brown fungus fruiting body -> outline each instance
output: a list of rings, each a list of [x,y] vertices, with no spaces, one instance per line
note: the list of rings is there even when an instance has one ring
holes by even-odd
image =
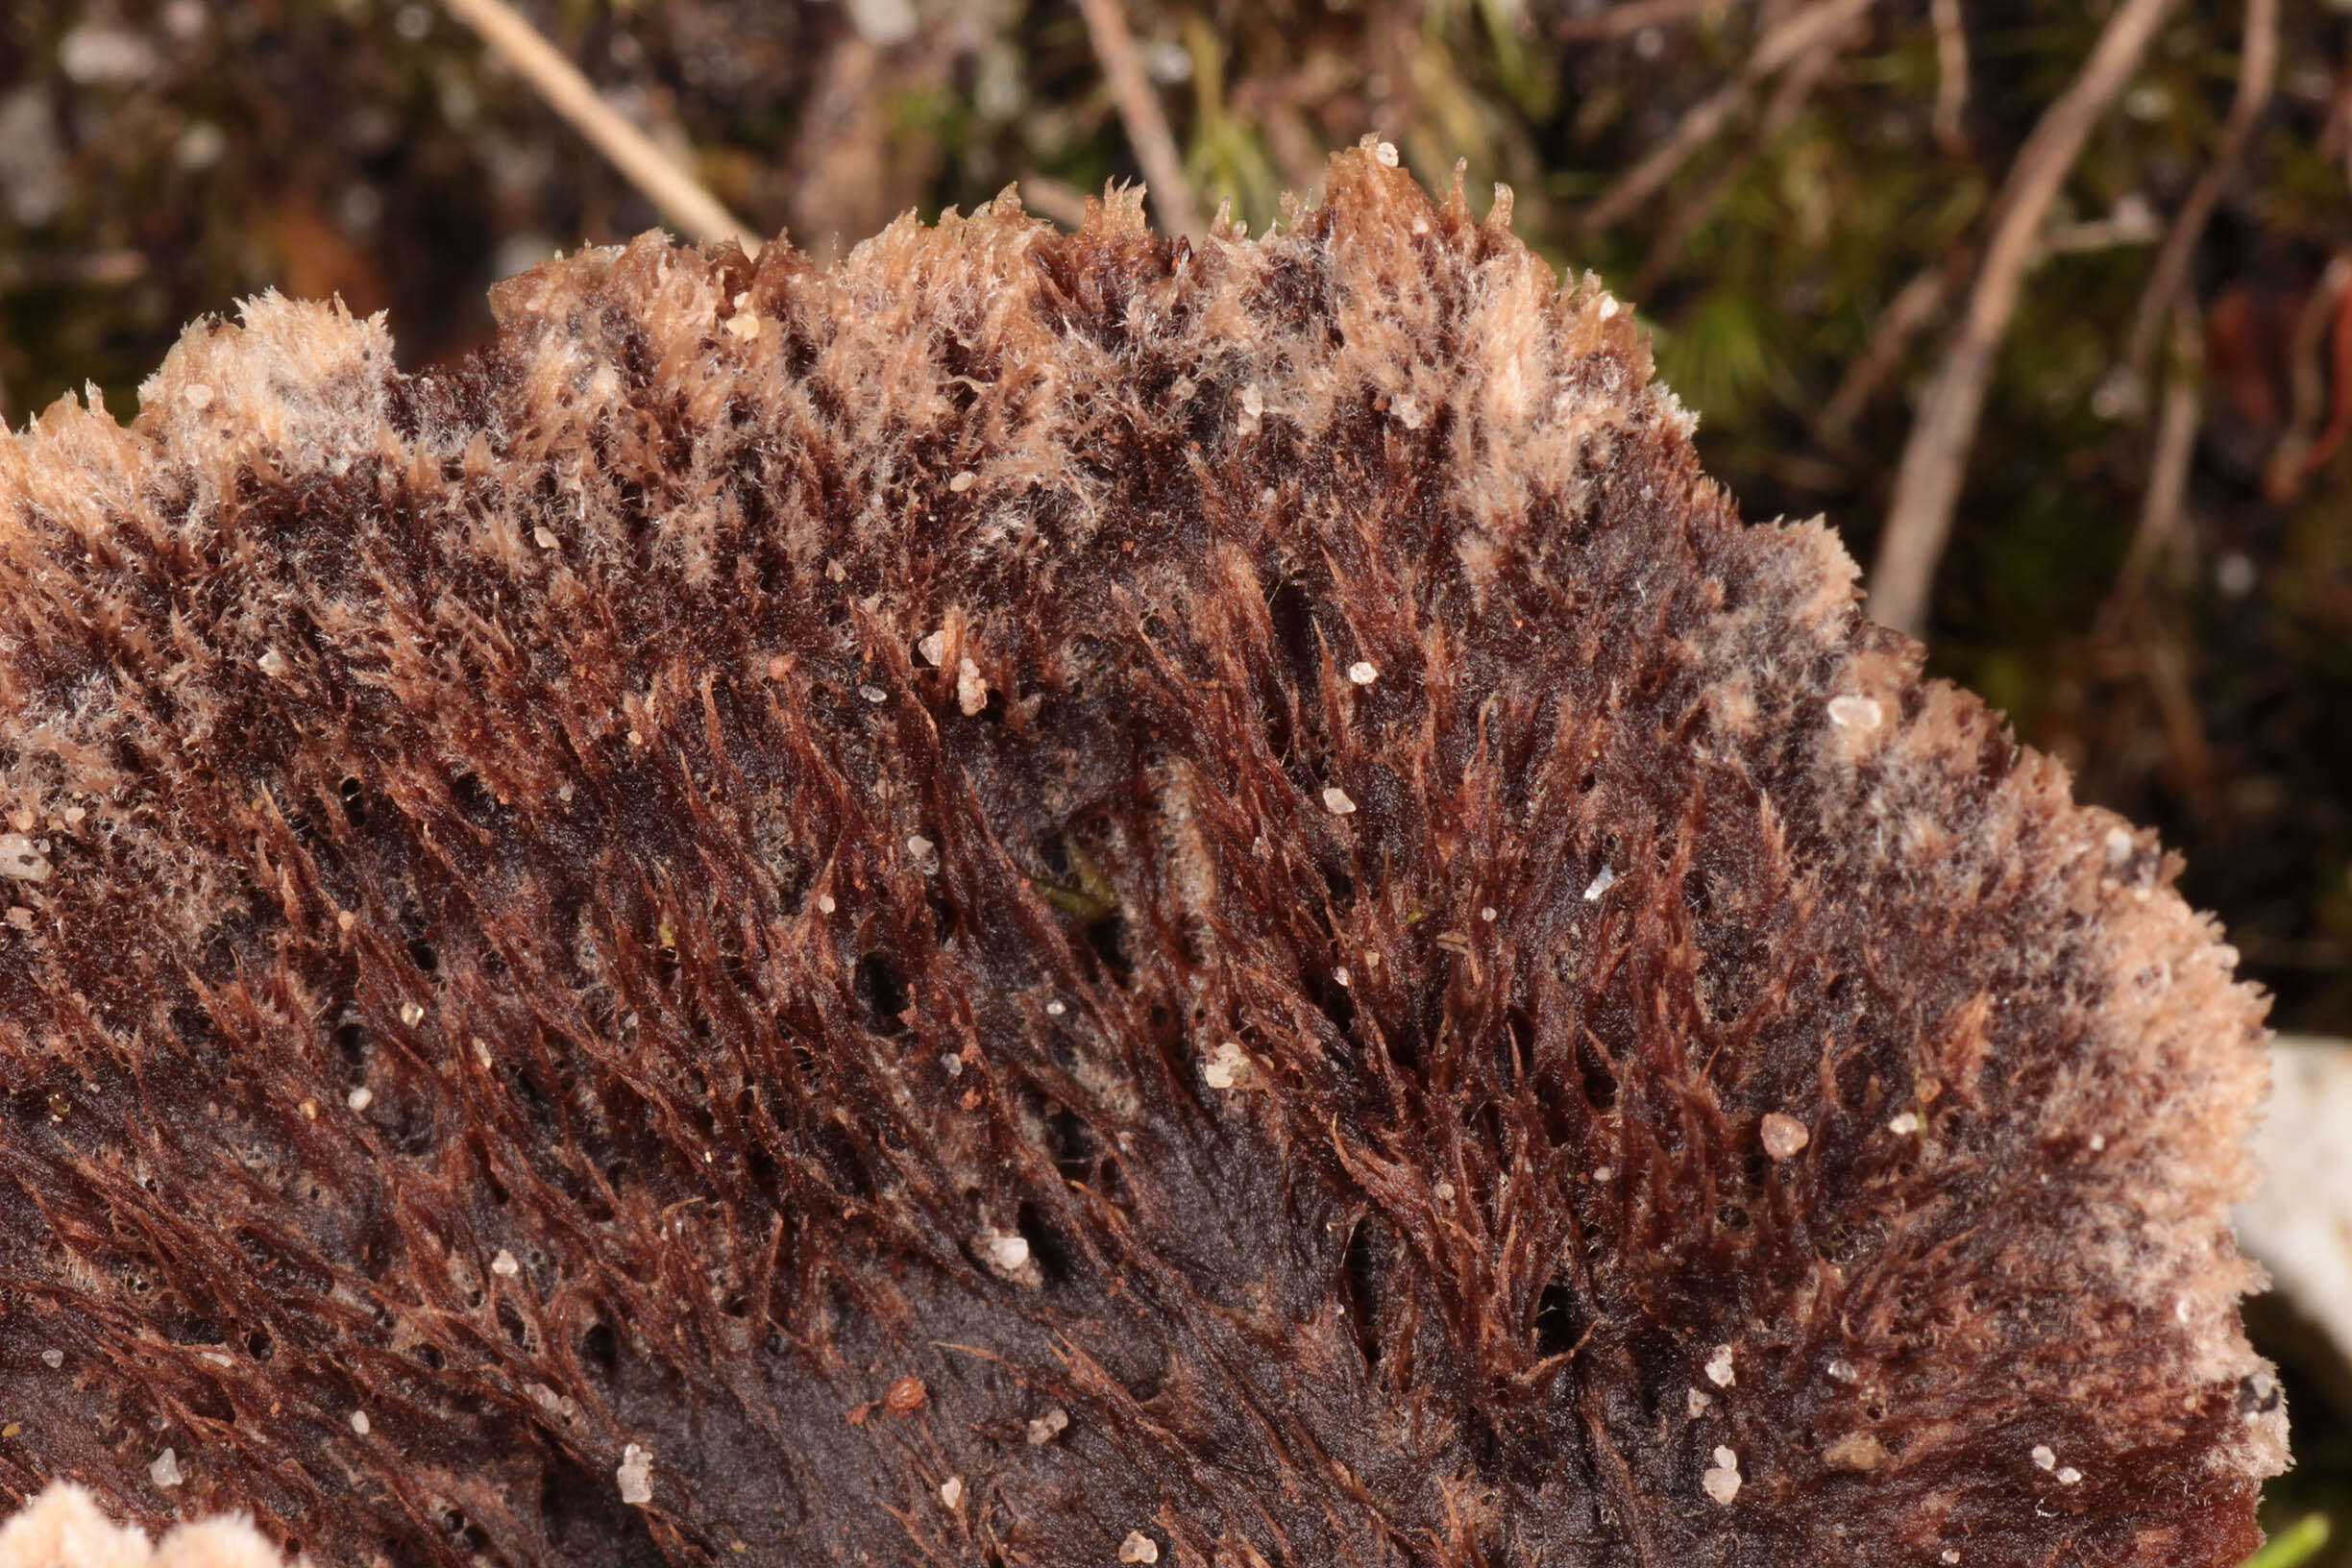
[[[1856,613],[1852,566],[1822,526],[1749,527],[1704,476],[1629,314],[1365,151],[1334,161],[1327,202],[1264,239],[1155,237],[1130,194],[1061,236],[1002,200],[968,218],[895,225],[834,268],[640,239],[501,284],[498,344],[457,374],[398,375],[380,324],[270,299],[183,339],[126,427],[65,403],[0,450],[0,1486],[20,1497],[65,1477],[141,1523],[239,1508],[320,1564],[2228,1564],[2252,1546],[2258,1481],[2284,1463],[2284,1417],[2235,1311],[2251,1279],[2225,1229],[2264,1066],[2258,1005],[2146,837],[2070,800],[2064,773]]]

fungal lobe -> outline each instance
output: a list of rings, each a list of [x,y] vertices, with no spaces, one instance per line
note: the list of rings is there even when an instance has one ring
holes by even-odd
[[[2225,1228],[2265,1069],[2259,1004],[2160,856],[1856,611],[1852,565],[1821,524],[1749,526],[1708,479],[1628,311],[1361,150],[1270,238],[1154,236],[1126,192],[1063,236],[1003,199],[930,227],[904,220],[823,271],[790,250],[593,249],[498,285],[498,341],[459,370],[399,374],[383,323],[268,297],[187,331],[125,424],[64,401],[0,450],[0,1483],[149,1527],[233,1510],[319,1565],[899,1563],[2230,1564],[2254,1546],[2257,1485],[2284,1463],[2284,1418],[2236,1313],[2254,1278]]]

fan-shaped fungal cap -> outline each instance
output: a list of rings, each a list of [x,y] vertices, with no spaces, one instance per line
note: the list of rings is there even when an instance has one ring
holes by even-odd
[[[240,1507],[320,1564],[1033,1561],[1037,1563],[2228,1563],[2251,1546],[2257,1482],[2283,1463],[2283,1420],[2235,1315],[2249,1278],[2224,1229],[2263,1065],[2258,1007],[2148,842],[2069,799],[2064,775],[1856,614],[1850,563],[1822,526],[1748,527],[1705,478],[1628,313],[1363,151],[1275,238],[1158,239],[1125,194],[1061,237],[1001,200],[968,218],[896,225],[832,270],[641,239],[501,284],[499,343],[462,373],[397,375],[382,324],[268,298],[186,334],[127,426],[64,404],[0,447],[0,1486],[71,1479],[140,1522]]]

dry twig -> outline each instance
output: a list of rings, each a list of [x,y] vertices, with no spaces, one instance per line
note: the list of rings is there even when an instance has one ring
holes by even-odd
[[[1094,53],[1105,73],[1130,144],[1143,171],[1151,199],[1163,229],[1172,234],[1197,235],[1201,231],[1199,211],[1184,173],[1183,164],[1159,99],[1145,79],[1120,0],[1079,0]]]
[[[1880,314],[1861,354],[1853,359],[1815,425],[1818,437],[1830,447],[1842,447],[1850,439],[1852,428],[1878,390],[1900,365],[1913,339],[1935,320],[1946,305],[1971,257],[1964,252],[1931,264],[1913,277],[1896,295]]]
[[[2291,501],[2311,473],[2329,456],[2352,427],[2352,250],[2335,255],[2299,312],[2290,342],[2289,355],[2292,406],[2291,422],[2265,465],[2264,491],[2275,504]]]
[[[1975,264],[1976,252],[1965,246],[1929,264],[1909,280],[1881,311],[1861,353],[1850,361],[1837,387],[1812,424],[1815,437],[1833,450],[1849,445],[1854,425],[1903,361],[1914,339],[1934,323]],[[2049,254],[2141,243],[2150,237],[2125,220],[2113,217],[2042,232],[2026,263],[2029,267]]]
[[[1837,38],[1825,39],[1805,54],[1782,79],[1754,134],[1732,159],[1712,174],[1696,193],[1676,207],[1661,225],[1647,257],[1635,289],[1635,297],[1649,299],[1683,249],[1737,182],[1746,175],[1759,158],[1785,135],[1838,56]]]
[[[2342,162],[2348,179],[2352,179],[2352,72],[2343,72],[2339,75],[2324,114],[2317,144],[2321,157]]]
[[[1745,73],[1708,96],[1685,114],[1669,136],[1631,169],[1612,184],[1580,217],[1580,226],[1589,233],[1609,228],[1635,210],[1673,177],[1686,159],[1715,135],[1746,102],[1752,86]]]
[[[1085,221],[1087,197],[1083,191],[1065,182],[1033,170],[1024,170],[1017,179],[1020,194],[1026,207],[1064,228],[1076,231]]]
[[[2135,650],[2138,666],[2154,698],[2166,743],[2167,760],[2172,787],[2199,818],[2209,818],[2215,808],[2215,768],[2211,744],[2194,692],[2191,665],[2177,639],[2143,605]]]
[[[1874,0],[1816,0],[1765,34],[1732,81],[1691,109],[1663,142],[1601,194],[1579,221],[1587,233],[1607,229],[1630,214],[1668,182],[1689,158],[1715,135],[1745,103],[1755,86],[1821,46],[1831,43],[1869,9]]]
[[[1623,37],[1654,26],[1665,26],[1688,20],[1702,13],[1710,0],[1630,0],[1627,3],[1609,7],[1589,17],[1564,17],[1551,25],[1554,37],[1563,41],[1597,41]]]
[[[2174,0],[2120,0],[2077,79],[2042,115],[2018,155],[1996,201],[1992,232],[1963,320],[1919,408],[1898,471],[1889,514],[1871,578],[1870,614],[1881,624],[1916,636],[1923,631],[1934,572],[1945,546],[1996,356],[2017,305],[2023,276],[2035,257],[2047,209],[2098,120],[2133,75],[2151,37],[2170,12]]]
[[[567,121],[669,219],[698,243],[732,239],[755,257],[762,241],[660,147],[606,102],[582,73],[504,0],[444,0],[450,12],[471,27],[552,109]]]
[[[1293,190],[1302,195],[1320,186],[1323,175],[1325,149],[1294,101],[1280,99],[1266,102],[1257,115],[1276,161]],[[1234,96],[1237,110],[1242,106],[1238,89]]]
[[[2332,403],[2328,422],[2303,462],[2299,478],[2306,479],[2333,455],[2352,431],[2352,288],[2340,295],[2332,322],[2330,380]]]
[[[2163,322],[2185,282],[2197,243],[2251,134],[2273,94],[2278,60],[2278,0],[2246,0],[2238,87],[2213,159],[2183,203],[2164,242],[2137,306],[2124,361],[2133,388],[2144,386]]]
[[[2172,364],[2167,382],[2140,519],[2109,602],[2111,617],[2141,595],[2161,552],[2182,553],[2188,542],[2181,521],[2188,480],[2202,415],[2201,327],[2193,308],[2185,303],[2174,310]]]
[[[1937,37],[1938,86],[1931,131],[1939,147],[1949,156],[1960,157],[1966,152],[1963,119],[1969,95],[1969,56],[1963,17],[1958,0],[1931,0],[1931,17]]]

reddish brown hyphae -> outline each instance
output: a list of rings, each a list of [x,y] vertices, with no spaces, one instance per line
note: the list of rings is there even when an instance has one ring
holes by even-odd
[[[2145,835],[2070,800],[2064,773],[1856,613],[1852,566],[1823,526],[1748,526],[1705,477],[1629,313],[1366,150],[1333,162],[1327,201],[1263,239],[1155,237],[1126,196],[1062,236],[1002,200],[968,218],[895,225],[834,268],[640,239],[501,284],[499,343],[457,374],[399,375],[381,324],[271,299],[187,333],[129,424],[61,404],[0,454],[0,1476],[11,1498],[66,1477],[141,1526],[238,1508],[321,1564],[2229,1564],[2253,1545],[2257,1484],[2285,1462],[2277,1388],[2241,1336],[2226,1206],[2249,1177],[2239,1142],[2265,1078],[2259,1006]]]

